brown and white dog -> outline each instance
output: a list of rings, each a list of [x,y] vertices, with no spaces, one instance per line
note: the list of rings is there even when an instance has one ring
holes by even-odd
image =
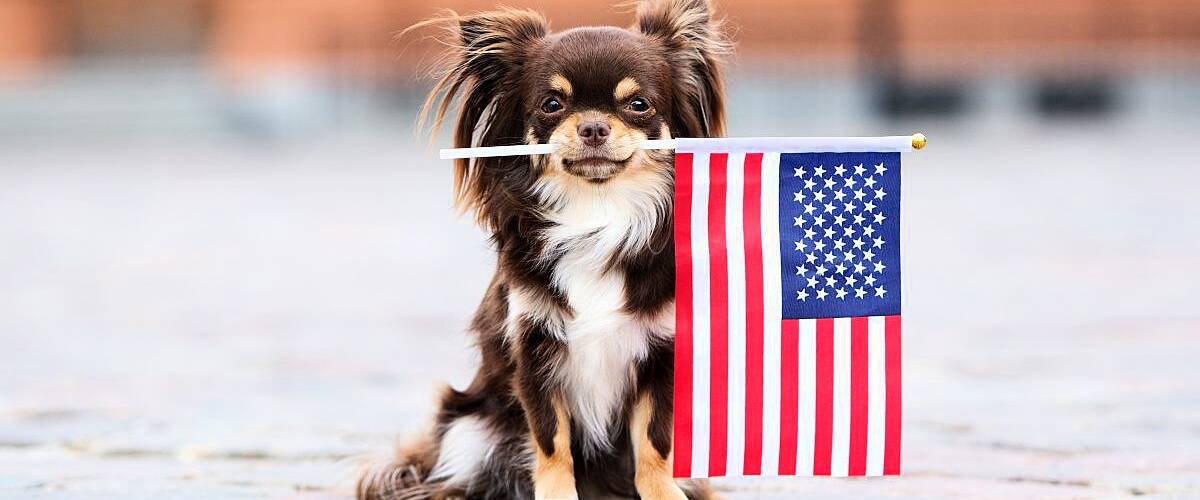
[[[551,155],[460,160],[455,164],[457,201],[489,232],[498,257],[497,271],[471,324],[483,359],[473,382],[464,390],[447,390],[428,438],[401,448],[391,462],[373,466],[359,479],[359,498],[403,498],[564,499],[587,498],[698,499],[712,496],[703,483],[677,482],[671,478],[674,290],[672,227],[673,158],[670,151],[638,150],[643,139],[720,136],[724,123],[723,86],[718,60],[728,46],[706,0],[648,0],[638,4],[633,28],[587,27],[552,34],[541,15],[520,9],[447,17],[455,38],[452,62],[425,104],[435,112],[435,130],[456,99],[460,104],[454,138],[455,147],[548,143],[558,146]]]

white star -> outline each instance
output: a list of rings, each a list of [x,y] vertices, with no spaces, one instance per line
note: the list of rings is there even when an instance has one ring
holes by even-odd
[[[827,213],[833,213],[835,206],[831,203],[829,203],[824,205],[824,212]]]
[[[844,237],[849,238],[853,237],[854,234],[856,230],[854,226],[848,226],[844,227]]]
[[[811,203],[809,203],[804,206],[804,211],[805,215],[810,214],[815,210],[815,206]]]
[[[860,214],[855,214],[854,217],[854,224],[856,224],[860,225],[864,222],[865,218]]]
[[[801,226],[802,224],[802,218],[800,217],[794,217],[794,226]]]
[[[882,212],[874,215],[874,222],[877,224],[882,224],[883,222],[886,218]]]
[[[815,186],[815,182],[811,179],[805,179],[804,181],[804,185],[805,189],[812,191]]]
[[[825,189],[832,189],[834,185],[835,182],[833,178],[829,178],[824,180],[824,185]]]
[[[878,262],[874,263],[874,272],[877,272],[882,274],[884,270],[887,267],[881,262]]]
[[[885,197],[887,193],[881,188],[881,189],[874,190],[875,198],[877,199],[881,199]]]
[[[809,228],[805,228],[804,231],[805,238],[812,240],[815,236],[815,232],[811,227]]]
[[[829,287],[834,287],[835,285],[835,278],[832,276],[826,276],[825,281],[826,279],[826,286]]]
[[[837,275],[838,274],[844,274],[847,269],[845,265],[840,263],[835,266]]]
[[[821,192],[817,192],[814,194],[814,198],[819,202],[823,202],[825,197],[826,197],[825,193],[823,191]]]
[[[875,296],[878,297],[882,298],[886,292],[885,288],[881,286],[875,288]]]
[[[835,174],[839,176],[843,176],[846,171],[844,164],[839,164],[835,169]]]
[[[864,179],[864,185],[869,188],[873,188],[876,182],[874,178],[872,177],[868,177]]]
[[[811,277],[807,278],[807,287],[811,288],[815,288],[817,284],[817,279],[814,277]]]
[[[870,226],[865,227],[865,228],[863,232],[864,235],[870,237],[874,235],[875,229]]]
[[[831,227],[825,228],[824,229],[824,237],[827,238],[832,239],[834,236],[834,230],[832,226]]]
[[[881,248],[882,246],[885,242],[882,238],[874,238],[873,241],[873,247],[876,248]]]
[[[848,189],[853,189],[854,187],[857,182],[853,177],[850,177],[845,180],[844,187]]]
[[[814,221],[814,225],[819,226],[823,226],[825,222],[825,218],[824,218],[823,214],[817,216],[813,219]]]
[[[864,204],[863,210],[869,212],[873,212],[875,208],[875,205],[873,201],[867,201]]]
[[[860,299],[865,297],[866,292],[863,288],[860,287],[855,289],[855,297]]]
[[[805,262],[810,264],[816,261],[816,254],[807,254],[805,258]]]
[[[839,214],[840,215],[835,215],[834,220],[835,224],[840,225],[844,225],[845,221],[845,217],[844,216]]]
[[[817,241],[815,244],[815,250],[818,251],[822,251],[826,245],[823,241]]]
[[[852,202],[848,202],[844,204],[844,212],[852,212],[856,210],[857,209],[857,205]]]
[[[827,295],[827,292],[823,289],[818,289],[817,292],[817,297],[818,299],[823,301]]]
[[[836,291],[836,295],[838,299],[844,299],[847,294],[847,292],[843,289],[837,289]]]
[[[834,192],[834,199],[837,201],[842,201],[845,196],[845,192],[844,192],[840,190]]]
[[[855,200],[860,200],[865,196],[865,192],[863,190],[859,189],[854,192],[854,196]]]
[[[864,241],[860,238],[856,238],[853,242],[854,248],[857,249],[861,248],[864,244]]]
[[[876,279],[873,275],[867,275],[864,281],[865,285],[871,286],[875,283]]]
[[[884,165],[884,163],[881,163],[874,166],[875,170],[875,175],[879,175],[881,176],[888,170]]]
[[[802,177],[805,171],[803,167],[799,167],[801,168],[794,168],[794,177]]]
[[[821,165],[814,170],[814,176],[822,176],[825,172],[825,168]]]
[[[843,250],[845,243],[844,241],[839,239],[834,241],[834,246],[835,250]]]
[[[854,167],[855,173],[858,175],[862,176],[865,172],[866,169],[862,163],[859,164],[855,166]]]
[[[803,201],[803,196],[804,196],[802,192],[794,192],[794,201],[799,202]]]
[[[808,296],[807,291],[803,290],[799,290],[798,292],[797,290],[797,300],[803,301],[807,301],[806,300]]]
[[[827,270],[827,268],[823,265],[819,265],[815,268],[815,272],[817,276],[826,274]]]
[[[855,286],[857,283],[857,278],[855,278],[852,274],[845,279],[847,286]]]
[[[863,258],[868,261],[872,261],[874,259],[875,255],[873,251],[869,249],[863,252]]]
[[[865,266],[859,262],[856,262],[854,265],[855,273],[862,274],[863,274],[865,270]]]
[[[833,262],[835,258],[834,254],[830,253],[828,253],[824,255],[825,259],[825,262]]]
[[[845,252],[844,255],[844,260],[848,262],[853,261],[856,255],[852,252]]]
[[[798,251],[802,251],[806,248],[807,244],[802,241],[796,241],[794,242],[795,246],[795,250]]]
[[[806,271],[803,266],[796,266],[796,275],[801,275],[805,274]]]

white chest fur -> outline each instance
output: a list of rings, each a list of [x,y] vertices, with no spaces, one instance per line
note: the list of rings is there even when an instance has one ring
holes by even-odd
[[[572,313],[562,319],[562,337],[568,346],[566,360],[558,374],[565,387],[572,416],[587,441],[585,449],[601,449],[609,444],[608,433],[633,382],[636,363],[646,357],[652,336],[668,336],[672,333],[660,318],[639,318],[626,312],[625,276],[620,270],[608,269],[613,255],[640,249],[647,244],[669,201],[669,184],[650,173],[646,176],[615,179],[602,186],[581,183],[543,185],[543,194],[551,197],[552,207],[545,215],[554,224],[544,235],[548,244],[548,256],[559,256],[553,271],[554,286],[565,296]]]
[[[567,356],[559,374],[566,390],[572,416],[592,447],[602,447],[608,443],[607,432],[634,378],[633,370],[637,362],[646,357],[650,332],[646,325],[623,311],[625,299],[624,278],[619,272],[599,273],[594,264],[583,252],[568,252],[553,273],[575,314],[565,320],[563,335],[567,344]]]

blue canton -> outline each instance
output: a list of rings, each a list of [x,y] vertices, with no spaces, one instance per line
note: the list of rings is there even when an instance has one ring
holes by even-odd
[[[786,153],[781,155],[779,170],[779,219],[783,318],[798,319],[888,315],[900,314],[900,153]]]

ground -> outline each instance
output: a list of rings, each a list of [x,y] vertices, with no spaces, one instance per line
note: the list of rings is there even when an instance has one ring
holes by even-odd
[[[460,386],[469,379],[474,361],[463,329],[492,268],[483,235],[448,209],[450,171],[407,135],[320,139],[269,147],[215,139],[7,143],[0,155],[0,496],[88,498],[344,498],[358,457],[387,449],[397,436],[417,431],[429,416],[439,380]],[[905,476],[901,478],[724,480],[717,484],[732,499],[925,497],[1068,498],[1137,495],[1200,497],[1200,310],[1195,304],[1200,274],[1200,171],[1185,149],[1195,142],[1194,129],[1099,123],[1082,128],[1045,124],[999,132],[954,126],[930,128],[931,147],[904,159]]]

